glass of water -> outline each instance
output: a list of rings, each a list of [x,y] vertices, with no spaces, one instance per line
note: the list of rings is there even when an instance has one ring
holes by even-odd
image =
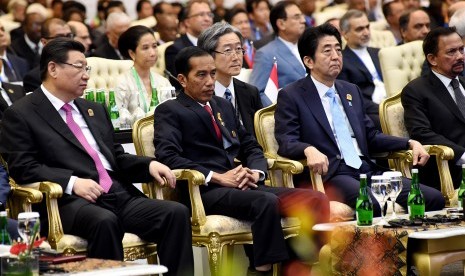
[[[31,240],[31,239],[36,238],[32,236],[34,231],[33,230],[35,225],[40,222],[40,217],[38,212],[24,212],[18,214],[18,232],[19,234],[22,238],[25,243],[29,244]],[[38,233],[41,232],[39,228]]]
[[[390,218],[392,219],[396,219],[397,217],[395,210],[395,205],[396,199],[402,190],[403,186],[402,179],[402,173],[397,171],[387,171],[389,172],[384,172],[383,175],[384,176],[388,177],[390,180],[391,188],[391,192],[390,197],[392,204],[392,210],[393,210],[392,214]]]
[[[387,199],[388,198],[390,194],[392,189],[390,183],[390,179],[382,175],[376,175],[371,177],[371,189],[374,196],[378,202],[381,208],[381,221],[378,222],[377,225],[386,225],[387,221],[385,220],[384,211],[385,206]]]

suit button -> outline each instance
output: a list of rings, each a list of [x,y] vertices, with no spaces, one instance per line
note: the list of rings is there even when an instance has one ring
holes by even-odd
[[[341,155],[337,154],[339,155],[336,155],[336,157],[339,161],[341,159]]]

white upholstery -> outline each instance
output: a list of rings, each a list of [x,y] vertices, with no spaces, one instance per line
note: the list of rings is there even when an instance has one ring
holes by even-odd
[[[422,64],[424,63],[425,59],[422,48],[422,41],[415,41],[398,46],[381,48],[379,54],[380,63],[387,95],[389,97],[401,92],[405,85],[412,80],[420,76]]]
[[[171,41],[160,45],[160,46],[157,47],[158,55],[157,63],[152,67],[158,73],[163,76],[165,75],[164,72],[165,68],[166,70],[165,55],[166,48],[173,44],[173,41]]]
[[[88,64],[91,68],[90,78],[87,87],[90,88],[103,88],[107,90],[111,88],[115,88],[118,82],[118,77],[127,71],[131,68],[133,64],[133,60],[115,60],[96,57],[90,57],[86,59]]]
[[[335,6],[327,7],[323,10],[325,11],[313,13],[313,16],[315,20],[316,25],[320,25],[326,22],[327,20],[335,18],[341,18],[347,11],[347,4],[340,4]]]
[[[249,83],[249,80],[251,75],[252,69],[250,69],[242,68],[240,74],[237,76],[234,77],[246,83]]]
[[[369,45],[371,47],[380,48],[396,46],[396,41],[394,36],[392,32],[388,30],[378,30],[372,29],[371,32],[371,37]]]
[[[56,249],[59,253],[67,249],[72,248],[78,252],[85,252],[87,249],[87,240],[77,236],[65,234],[59,241]],[[123,240],[123,246],[127,247],[138,246],[146,243],[136,235],[131,233],[125,233]]]
[[[151,28],[153,28],[156,24],[157,22],[154,16],[149,16],[149,17],[139,20],[135,20],[130,23],[130,26],[134,26],[139,25],[145,26]]]

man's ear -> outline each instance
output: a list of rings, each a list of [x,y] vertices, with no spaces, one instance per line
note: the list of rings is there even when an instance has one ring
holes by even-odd
[[[53,78],[56,78],[58,74],[57,69],[57,64],[53,62],[49,62],[47,68],[48,71],[50,76]]]
[[[187,85],[187,78],[182,74],[178,74],[177,78],[182,87],[185,89]]]
[[[303,61],[304,65],[311,70],[313,69],[314,63],[313,59],[312,58],[308,56],[304,56]]]
[[[431,54],[428,54],[426,58],[427,58],[427,60],[431,67],[432,66],[437,66],[437,63],[436,58],[433,54],[429,53]]]
[[[277,19],[276,24],[278,28],[278,30],[283,30],[284,32],[285,28],[284,19],[280,18],[281,19]]]

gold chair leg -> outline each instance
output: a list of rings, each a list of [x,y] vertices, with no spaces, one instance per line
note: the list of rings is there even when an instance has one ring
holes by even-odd
[[[207,245],[206,244],[209,261],[209,263],[211,274],[213,276],[223,276],[221,273],[220,269],[220,265],[222,258],[222,246],[220,242],[219,237],[217,233],[211,233],[209,237],[209,241]]]
[[[148,256],[147,259],[148,264],[159,264],[158,257],[158,255],[156,254],[155,254]]]

